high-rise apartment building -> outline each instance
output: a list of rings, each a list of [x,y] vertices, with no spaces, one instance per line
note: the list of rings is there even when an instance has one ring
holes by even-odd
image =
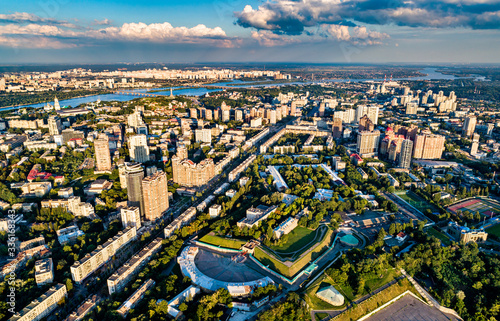
[[[243,121],[243,110],[239,109],[236,109],[235,112],[235,120],[238,121]]]
[[[55,115],[51,115],[48,119],[48,123],[49,133],[51,136],[55,135],[59,135],[61,132],[61,121],[59,116]]]
[[[196,129],[195,132],[195,141],[198,142],[207,143],[211,143],[212,140],[211,129],[209,128],[205,129]]]
[[[321,102],[319,105],[319,116],[322,117],[324,116],[325,112],[326,105],[325,102]]]
[[[416,102],[408,102],[406,106],[406,114],[409,115],[416,115],[417,113],[418,107],[418,103]]]
[[[334,118],[338,118],[342,119],[343,123],[348,123],[346,124],[353,123],[356,119],[356,110],[352,109],[348,109],[346,110],[342,110],[334,111]]]
[[[332,136],[335,138],[341,138],[342,136],[342,128],[343,122],[342,124],[342,119],[338,118],[334,118],[333,120],[332,129]]]
[[[228,122],[230,119],[230,110],[222,110],[222,121],[224,122]]]
[[[129,227],[129,226],[136,227],[136,229],[140,229],[141,225],[142,226],[141,222],[140,211],[138,207],[130,206],[128,206],[128,207],[120,209],[120,215],[122,224],[124,228]]]
[[[161,217],[169,207],[168,196],[167,175],[162,171],[158,171],[152,175],[144,178],[142,181],[142,190],[144,211],[143,215],[144,219],[149,221],[153,221]]]
[[[96,167],[97,171],[111,171],[111,157],[109,147],[109,139],[107,135],[101,134],[98,139],[94,140],[95,157],[96,161]]]
[[[177,148],[176,154],[177,156],[180,160],[184,160],[184,159],[188,158],[188,151],[186,147],[187,146],[180,144],[182,145],[178,145]]]
[[[54,110],[58,111],[59,110],[61,109],[59,101],[57,97],[55,97],[54,102]]]
[[[473,139],[471,147],[470,154],[472,156],[476,155],[478,153],[479,143],[480,135],[478,134],[473,134]]]
[[[391,140],[390,146],[389,144],[388,149],[388,157],[392,162],[396,162],[397,159],[401,152],[402,144],[403,140],[404,142],[404,137],[396,136]]]
[[[379,107],[377,106],[370,106],[360,105],[357,107],[356,114],[356,119],[359,123],[359,121],[365,114],[370,119],[375,126],[378,124]]]
[[[431,134],[428,130],[420,134],[416,135],[414,146],[413,157],[417,159],[440,159],[444,150],[445,138],[444,136]]]
[[[373,131],[375,126],[371,119],[366,115],[364,115],[359,121],[359,131]]]
[[[471,137],[473,134],[474,133],[477,122],[477,120],[476,116],[472,115],[468,116],[467,116],[464,121],[462,130],[465,137]]]
[[[357,153],[362,157],[369,157],[374,156],[378,154],[379,143],[380,137],[380,132],[377,130],[372,132],[368,131],[363,131],[358,133],[357,142]]]
[[[141,163],[148,162],[149,160],[149,149],[147,145],[147,136],[145,135],[134,135],[129,138],[129,143],[130,159],[135,162],[139,162]]]
[[[195,108],[190,108],[190,118],[192,118],[197,119],[198,117],[197,109]]]
[[[127,117],[127,121],[128,125],[129,126],[134,128],[140,126],[145,125],[145,124],[142,118],[142,114],[144,111],[144,107],[142,106],[136,106],[135,109],[135,111]]]
[[[127,181],[127,195],[128,205],[131,206],[138,207],[140,210],[140,214],[144,213],[144,210],[142,196],[142,181],[144,177],[144,171],[142,166],[138,163],[125,163],[125,173]]]
[[[409,169],[411,165],[412,154],[413,150],[413,143],[410,139],[406,139],[402,141],[401,151],[399,157],[399,167],[407,169]]]
[[[297,108],[297,103],[294,101],[291,102],[290,112],[290,116],[296,116]]]
[[[182,159],[175,155],[172,159],[172,164],[173,178],[174,182],[178,184],[183,186],[196,187],[200,187],[208,183],[215,175],[215,168],[213,160],[210,158],[203,160],[197,164],[190,160],[186,158]]]

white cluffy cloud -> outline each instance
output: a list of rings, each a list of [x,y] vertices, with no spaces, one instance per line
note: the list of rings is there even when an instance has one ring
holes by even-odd
[[[233,46],[233,39],[229,38],[221,27],[210,28],[202,24],[189,28],[184,26],[176,27],[167,22],[147,24],[142,22],[134,23],[125,23],[120,26],[108,26],[112,23],[107,19],[92,22],[92,26],[77,26],[58,20],[42,18],[28,13],[16,13],[9,15],[0,15],[0,46],[31,47],[35,44],[39,49],[45,44],[47,48],[71,47],[84,44],[90,44],[94,41],[104,40],[109,41],[117,41],[163,43],[199,43],[222,47],[228,47]]]
[[[149,24],[141,23],[126,23],[119,27],[109,27],[88,32],[89,36],[97,38],[128,40],[147,40],[157,42],[165,40],[176,39],[182,40],[187,39],[208,37],[209,38],[223,38],[227,37],[225,32],[219,27],[213,28],[209,28],[202,24],[196,26],[191,28],[183,27],[173,27],[169,22]]]
[[[322,25],[322,28],[327,32],[328,36],[335,39],[339,41],[349,41],[356,44],[365,45],[374,45],[381,44],[383,39],[389,38],[388,34],[375,31],[370,31],[364,26],[349,27],[344,25]]]

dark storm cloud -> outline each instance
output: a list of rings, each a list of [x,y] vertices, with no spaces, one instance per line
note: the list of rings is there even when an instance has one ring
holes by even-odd
[[[500,0],[449,0],[445,1],[423,0],[410,0],[406,1],[396,0],[349,0],[345,1],[337,0],[276,0],[271,2],[267,2],[255,9],[248,5],[240,12],[236,12],[237,24],[246,28],[250,27],[262,30],[270,30],[276,33],[295,35],[302,34],[306,28],[326,24],[336,24],[340,21],[354,21],[377,25],[387,25],[391,24],[400,26],[444,28],[464,27],[475,29],[500,29]]]

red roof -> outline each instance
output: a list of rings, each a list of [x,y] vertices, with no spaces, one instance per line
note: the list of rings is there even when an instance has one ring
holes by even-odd
[[[358,154],[354,153],[350,156],[353,157],[358,160],[362,160],[362,159]]]
[[[43,172],[39,172],[39,171],[35,169],[31,169],[29,173],[27,179],[31,181],[37,178],[41,178],[41,179],[45,180],[51,177],[52,175],[51,173]]]

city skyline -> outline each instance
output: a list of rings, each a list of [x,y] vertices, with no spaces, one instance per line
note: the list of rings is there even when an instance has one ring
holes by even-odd
[[[500,4],[497,0],[471,1],[467,0],[447,1],[378,2],[374,1],[293,1],[277,0],[269,2],[253,1],[214,1],[200,0],[190,3],[150,1],[146,4],[129,1],[70,3],[55,0],[46,2],[5,3],[0,14],[0,54],[3,63],[99,63],[122,62],[290,62],[319,63],[437,63],[447,62],[468,63],[500,63],[500,58],[494,53],[499,51]]]

